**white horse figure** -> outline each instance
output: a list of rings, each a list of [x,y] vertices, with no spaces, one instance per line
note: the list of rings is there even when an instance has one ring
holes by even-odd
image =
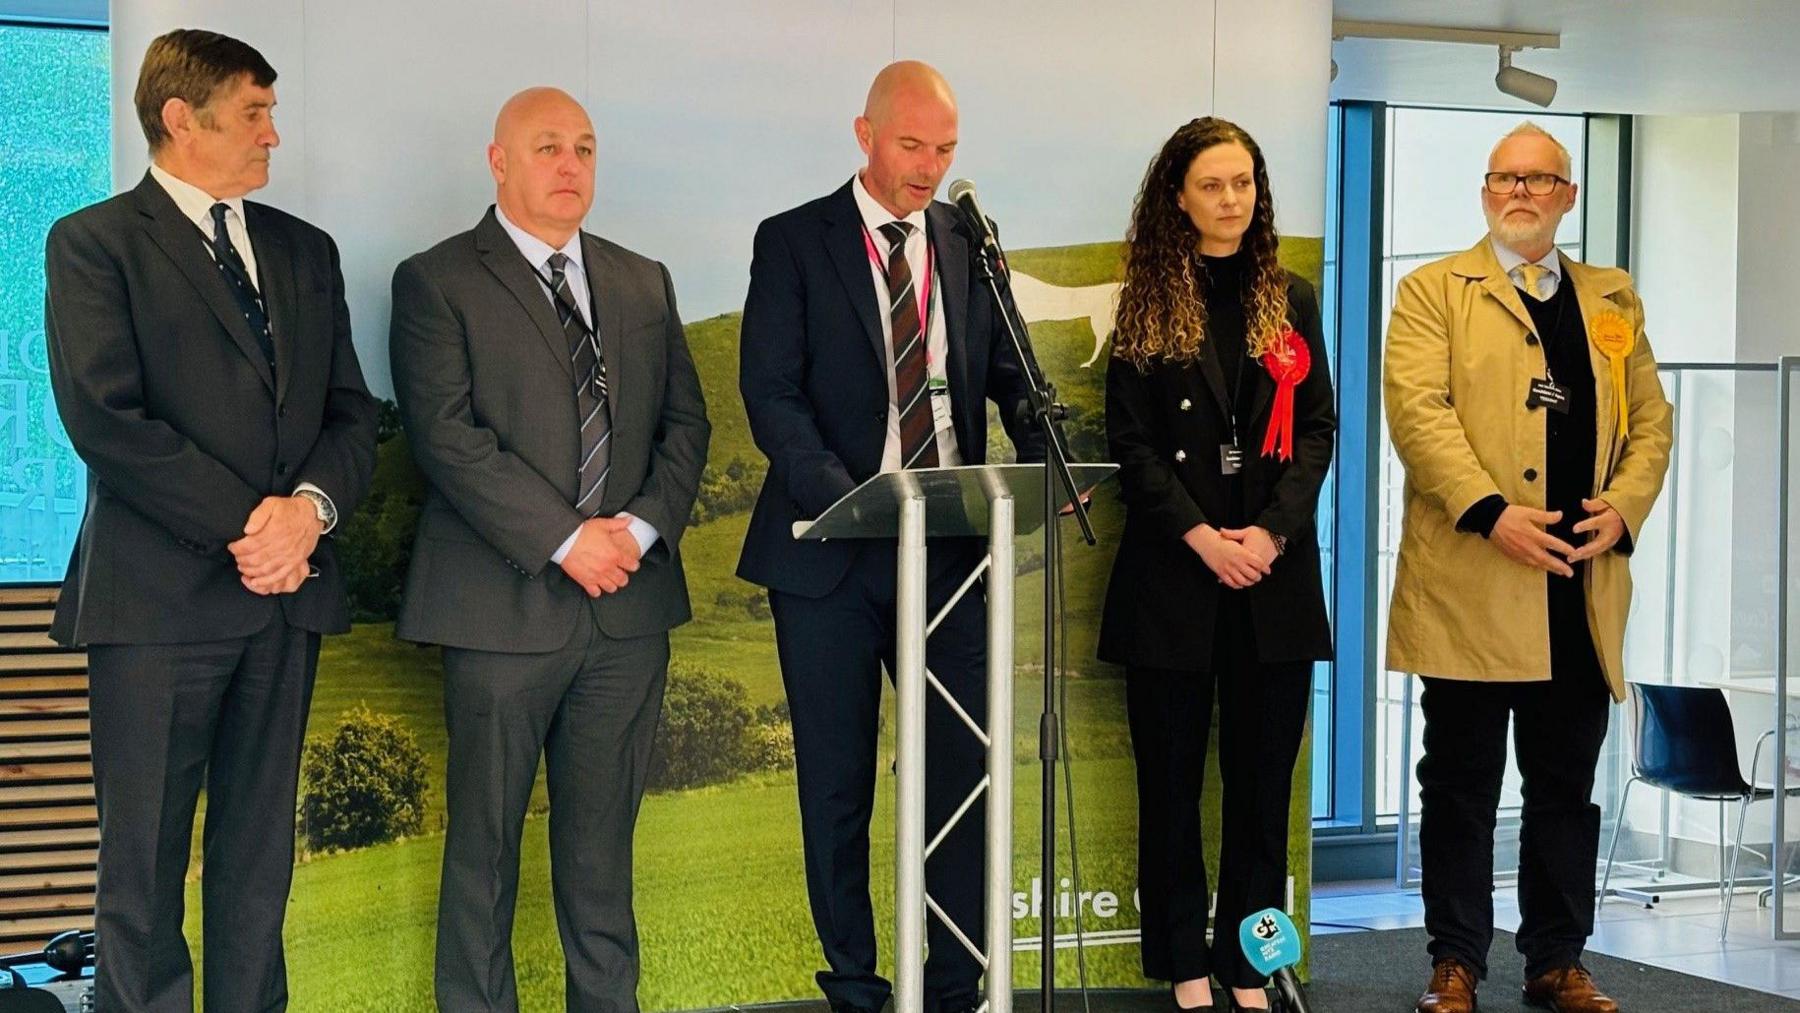
[[[1082,363],[1082,368],[1089,368],[1100,358],[1105,342],[1113,330],[1120,283],[1112,282],[1097,285],[1074,287],[1055,286],[1015,270],[1011,276],[1012,292],[1020,312],[1027,322],[1068,320],[1087,318],[1093,331],[1095,343],[1090,359]]]

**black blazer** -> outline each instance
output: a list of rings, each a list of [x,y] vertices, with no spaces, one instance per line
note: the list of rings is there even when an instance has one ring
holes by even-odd
[[[581,448],[574,379],[566,337],[542,283],[490,208],[476,226],[402,262],[394,274],[390,356],[397,397],[413,454],[431,485],[419,521],[396,634],[402,639],[496,652],[541,652],[560,648],[589,613],[586,593],[549,560],[585,517],[574,509]],[[584,231],[581,249],[607,368],[613,425],[611,469],[599,514],[629,513],[650,523],[660,534],[623,590],[598,598],[594,615],[608,636],[619,638],[662,634],[692,615],[679,546],[697,494],[711,433],[668,273],[662,264]]]
[[[1309,345],[1311,370],[1295,391],[1295,446],[1291,461],[1259,455],[1277,385],[1260,363],[1245,362],[1252,378],[1249,419],[1239,437],[1244,449],[1242,481],[1247,522],[1287,538],[1287,548],[1260,582],[1245,591],[1229,591],[1181,538],[1200,522],[1226,528],[1227,488],[1220,471],[1218,446],[1229,441],[1229,411],[1224,375],[1210,341],[1192,364],[1156,363],[1145,373],[1118,358],[1108,362],[1106,417],[1110,454],[1120,466],[1120,488],[1128,511],[1105,602],[1097,654],[1102,660],[1130,665],[1198,671],[1210,664],[1217,607],[1222,593],[1247,595],[1260,659],[1266,662],[1317,660],[1331,657],[1331,639],[1324,601],[1315,518],[1320,489],[1332,457],[1336,425],[1334,403],[1316,297],[1310,283],[1289,274],[1289,320]]]
[[[74,213],[55,223],[47,239],[46,332],[52,386],[63,425],[88,470],[88,504],[50,633],[63,644],[176,643],[246,636],[265,627],[278,607],[289,624],[325,634],[349,628],[348,608],[330,537],[321,540],[312,560],[321,573],[289,595],[261,597],[243,588],[228,543],[242,537],[244,521],[262,499],[310,481],[331,497],[343,525],[365,494],[374,466],[377,407],[367,392],[352,342],[337,249],[326,232],[259,202],[244,202],[245,214],[277,353],[275,377],[196,227],[148,173],[135,189]]]
[[[737,573],[749,582],[808,598],[830,593],[849,569],[857,542],[795,540],[792,523],[812,519],[879,470],[887,429],[889,400],[879,305],[865,247],[861,216],[849,182],[831,194],[766,220],[758,227],[740,337],[740,385],[754,441],[771,462],[752,514]],[[971,283],[970,237],[958,211],[946,202],[934,202],[925,213],[940,280],[949,349],[946,367],[956,440],[964,464],[984,464],[987,440],[986,400],[994,401],[1022,462],[1043,460],[1042,436],[1026,416],[1026,376],[989,296]]]

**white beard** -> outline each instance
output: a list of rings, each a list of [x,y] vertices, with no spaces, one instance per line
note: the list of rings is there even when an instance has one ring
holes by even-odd
[[[1504,213],[1498,216],[1483,209],[1490,232],[1503,244],[1510,248],[1525,247],[1534,247],[1548,243],[1553,244],[1556,225],[1540,216],[1537,220],[1508,218]]]

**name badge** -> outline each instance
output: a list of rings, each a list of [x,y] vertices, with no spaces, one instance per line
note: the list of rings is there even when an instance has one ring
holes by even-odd
[[[1220,444],[1219,450],[1221,474],[1227,476],[1238,474],[1242,470],[1243,454],[1241,447],[1234,443]]]
[[[1570,390],[1548,378],[1537,378],[1530,381],[1527,398],[1525,404],[1528,409],[1543,407],[1561,414],[1567,414],[1570,409]]]
[[[932,409],[935,430],[943,432],[953,431],[954,423],[951,411],[950,391],[946,380],[937,378],[928,378],[928,392]]]

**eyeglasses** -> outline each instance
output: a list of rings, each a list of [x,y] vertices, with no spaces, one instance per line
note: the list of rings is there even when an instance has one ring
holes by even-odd
[[[1569,185],[1571,181],[1553,173],[1542,173],[1520,174],[1504,172],[1485,173],[1484,180],[1487,191],[1496,195],[1509,195],[1514,192],[1519,183],[1523,182],[1527,194],[1533,196],[1543,196],[1551,194],[1559,184]]]

